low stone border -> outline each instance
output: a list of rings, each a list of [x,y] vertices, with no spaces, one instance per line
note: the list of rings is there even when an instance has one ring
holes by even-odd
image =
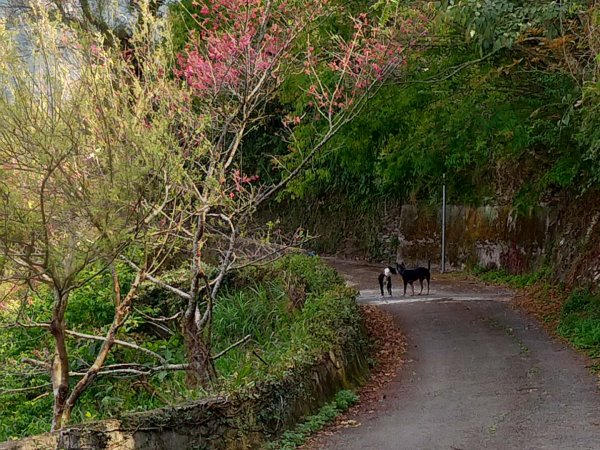
[[[246,393],[230,397],[212,397],[181,406],[129,414],[118,420],[107,420],[71,426],[59,432],[49,433],[17,441],[0,444],[0,450],[84,449],[117,450],[142,449],[146,450],[213,449],[239,449],[256,448],[270,438],[277,435],[294,424],[302,417],[316,412],[322,405],[331,400],[338,390],[353,387],[363,382],[368,375],[367,352],[364,338],[355,335],[357,339],[337,351],[326,354],[315,364],[291,370],[289,375],[282,380],[262,384]]]

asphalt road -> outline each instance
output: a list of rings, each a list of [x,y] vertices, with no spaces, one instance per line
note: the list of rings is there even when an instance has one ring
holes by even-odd
[[[585,359],[562,343],[549,337],[538,324],[510,307],[511,292],[469,281],[433,274],[430,296],[402,297],[400,277],[394,277],[394,296],[381,299],[377,283],[378,267],[332,260],[332,264],[346,276],[349,283],[361,289],[360,302],[377,303],[391,313],[399,327],[407,334],[409,343],[406,359],[395,380],[385,387],[379,407],[373,412],[363,412],[355,419],[362,425],[342,430],[321,442],[321,449],[405,449],[409,450],[426,449],[468,450],[487,449],[600,449],[600,399],[597,376],[588,373]]]

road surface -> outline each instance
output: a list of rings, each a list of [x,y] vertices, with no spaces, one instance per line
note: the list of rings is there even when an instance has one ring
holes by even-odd
[[[467,450],[490,449],[600,449],[600,397],[597,377],[588,372],[585,359],[562,343],[549,337],[538,324],[510,307],[511,292],[457,277],[441,277],[434,272],[429,296],[402,297],[400,277],[394,277],[394,296],[381,299],[376,278],[381,267],[330,259],[331,264],[347,277],[348,283],[361,289],[360,302],[379,304],[393,315],[395,322],[408,336],[408,349],[405,363],[394,380],[384,388],[379,407],[373,412],[362,412],[355,418],[361,425],[355,428],[344,429],[319,442],[318,448],[348,450],[424,449]]]

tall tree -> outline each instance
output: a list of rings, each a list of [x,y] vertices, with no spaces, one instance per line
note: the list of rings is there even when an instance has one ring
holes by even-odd
[[[164,363],[163,357],[116,338],[125,321],[139,286],[160,264],[170,242],[161,238],[170,232],[160,222],[182,170],[178,155],[164,150],[177,144],[172,132],[172,120],[185,91],[175,82],[163,75],[169,54],[168,48],[154,45],[157,29],[149,25],[136,33],[138,63],[145,64],[146,78],[138,79],[126,53],[103,49],[103,42],[93,35],[79,36],[60,24],[52,21],[42,9],[36,9],[33,22],[22,22],[22,28],[15,33],[0,28],[0,82],[2,86],[0,93],[0,252],[6,263],[3,281],[21,285],[24,297],[21,312],[12,326],[47,328],[54,339],[54,354],[50,361],[27,360],[50,371],[54,398],[53,430],[69,422],[72,409],[79,397],[98,375],[124,369],[103,367],[114,344],[137,348]],[[105,336],[91,336],[70,331],[65,320],[70,295],[107,269],[113,272],[115,315]],[[75,374],[69,369],[68,336],[104,342],[86,372]],[[27,302],[44,286],[52,292],[51,318],[48,322],[36,323],[27,318]],[[140,269],[126,292],[121,292],[122,284],[113,263],[118,257],[132,250],[141,257]],[[31,46],[21,47],[15,35],[27,32]],[[70,382],[72,376],[81,377],[73,386]]]

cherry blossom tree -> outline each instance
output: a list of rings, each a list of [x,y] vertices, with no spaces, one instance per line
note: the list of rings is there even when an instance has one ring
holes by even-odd
[[[386,18],[385,27],[362,13],[350,19],[351,33],[322,37],[317,31],[319,24],[333,13],[340,13],[339,7],[322,0],[207,0],[196,5],[196,31],[190,32],[188,47],[178,55],[175,68],[169,58],[167,23],[138,20],[127,46],[111,45],[97,35],[66,30],[50,39],[42,33],[32,41],[40,56],[42,80],[30,78],[27,64],[6,52],[0,62],[0,72],[13,79],[14,95],[6,90],[1,107],[8,120],[0,133],[0,150],[4,203],[2,251],[11,265],[10,276],[34,287],[45,282],[55,293],[51,323],[19,323],[48,329],[55,339],[55,354],[51,362],[33,362],[51,371],[55,401],[53,429],[68,422],[74,402],[96,377],[114,372],[147,375],[163,370],[186,370],[191,385],[207,386],[217,377],[213,362],[233,347],[248,341],[249,335],[217,354],[213,354],[212,315],[220,287],[230,270],[278,255],[283,248],[305,238],[301,233],[275,246],[269,231],[253,225],[253,212],[296,177],[342,127],[354,118],[377,89],[404,63],[414,37],[423,32],[417,22]],[[105,368],[106,358],[113,345],[134,345],[116,338],[142,282],[150,281],[182,299],[181,326],[187,352],[187,364],[170,365],[156,353],[157,366],[123,365]],[[65,338],[70,334],[63,319],[71,292],[87,281],[80,276],[93,263],[101,263],[101,270],[110,270],[116,259],[131,265],[136,277],[128,293],[121,293],[116,275],[114,281],[117,310],[107,336],[86,336],[105,342],[86,374],[70,372]],[[242,156],[247,134],[266,118],[269,105],[290,77],[301,77],[303,104],[283,119],[291,153],[276,164],[281,177],[270,184],[244,171]],[[168,285],[160,271],[161,263],[170,255],[189,256],[187,288]],[[310,140],[298,140],[297,131],[310,127]],[[77,60],[70,68],[58,62],[66,58]],[[69,382],[71,376],[82,377],[71,390]],[[30,104],[35,114],[25,114]]]
[[[183,327],[190,367],[189,372],[191,383],[204,385],[214,378],[211,329],[212,311],[217,291],[226,272],[234,267],[242,246],[239,238],[247,226],[254,210],[293,180],[337,132],[357,115],[368,100],[389,77],[405,63],[408,49],[423,31],[419,20],[388,17],[384,25],[375,22],[365,13],[349,18],[353,30],[346,36],[331,35],[324,38],[316,32],[319,24],[332,14],[341,12],[339,7],[326,0],[201,0],[193,3],[195,11],[188,11],[197,26],[190,34],[188,46],[179,54],[176,74],[187,82],[193,93],[192,100],[203,128],[195,141],[207,150],[200,159],[193,161],[191,176],[196,180],[197,212],[189,233],[192,240],[190,289],[178,294],[187,304],[183,321]],[[292,76],[304,77],[303,95],[307,98],[303,108],[282,119],[290,144],[290,157],[280,161],[281,176],[276,183],[263,183],[253,174],[244,174],[242,162],[244,140],[250,130],[266,118],[269,103],[277,96],[283,84]],[[204,269],[205,251],[222,247],[219,257],[219,271],[210,278]],[[297,126],[308,123],[313,127],[309,144],[299,145],[295,133]]]

